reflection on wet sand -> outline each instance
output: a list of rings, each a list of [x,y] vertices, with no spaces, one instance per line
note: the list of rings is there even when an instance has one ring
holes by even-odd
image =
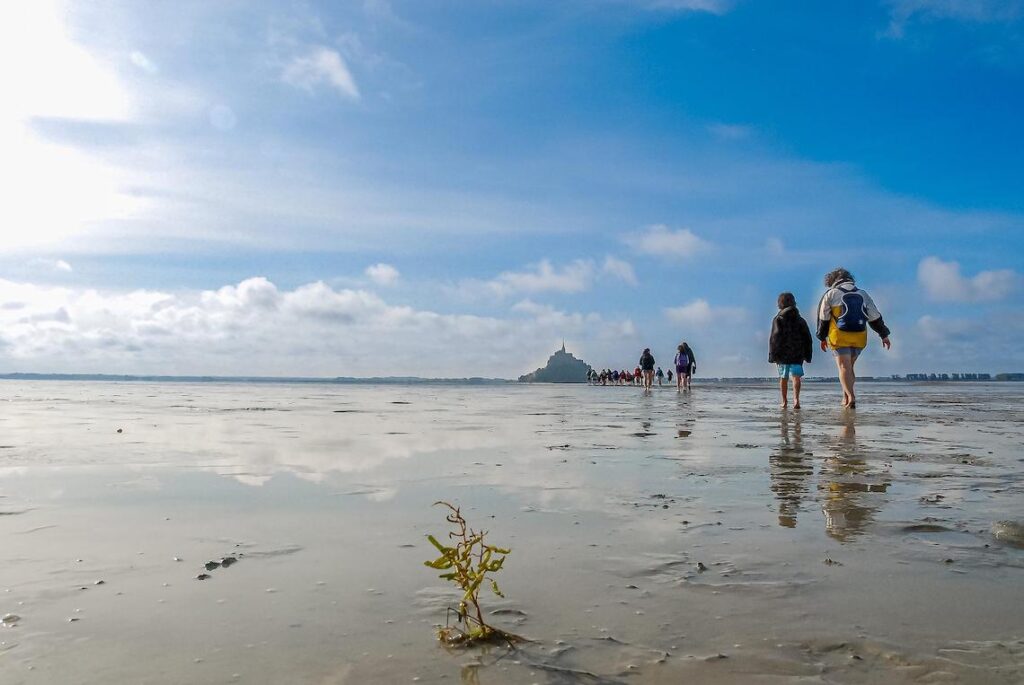
[[[856,429],[856,413],[844,411],[837,439],[830,444],[831,455],[825,458],[821,466],[819,488],[822,493],[822,507],[825,518],[826,533],[836,541],[847,542],[863,532],[886,501],[879,494],[887,492],[890,483],[886,478],[872,471],[857,442]]]
[[[588,387],[505,386],[480,388],[24,383],[0,387],[0,537],[5,543],[0,585],[0,683],[221,682],[353,683],[396,682],[534,683],[817,682],[1024,682],[1024,652],[1018,607],[1024,602],[1020,443],[1024,440],[1024,383],[964,387],[953,406],[942,388],[865,388],[861,413],[776,411],[777,387],[704,386],[694,395],[655,390],[652,396]],[[496,624],[531,639],[516,650],[448,651],[437,645],[433,627],[459,597],[421,565],[438,522],[430,503],[449,498],[514,549],[500,581],[509,598],[490,597],[486,608]],[[832,403],[833,387],[809,385],[802,399],[808,408]],[[239,562],[196,581],[206,562],[230,556]]]
[[[813,465],[803,447],[801,413],[796,411],[791,417],[789,411],[783,411],[780,416],[780,443],[774,454],[769,456],[769,466],[770,486],[778,501],[778,525],[788,528],[795,528],[797,524],[797,517],[802,501],[808,494],[808,480],[813,474]]]

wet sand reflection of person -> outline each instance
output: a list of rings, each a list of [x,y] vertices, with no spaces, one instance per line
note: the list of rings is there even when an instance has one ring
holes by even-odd
[[[688,438],[692,433],[694,425],[694,416],[690,411],[690,399],[689,395],[681,394],[677,394],[676,401],[678,416],[676,423],[677,439]]]
[[[778,501],[778,525],[795,529],[801,502],[808,493],[808,479],[813,473],[813,466],[805,452],[802,443],[802,433],[801,414],[797,412],[790,416],[789,412],[783,411],[780,417],[780,443],[775,454],[769,455],[769,466],[770,488],[775,494]]]
[[[822,494],[822,509],[825,516],[826,534],[840,542],[847,542],[864,531],[884,502],[876,493],[885,493],[890,482],[871,472],[871,468],[863,457],[856,435],[856,415],[848,413],[843,416],[838,438],[830,448],[834,454],[825,458],[820,471],[819,488]]]

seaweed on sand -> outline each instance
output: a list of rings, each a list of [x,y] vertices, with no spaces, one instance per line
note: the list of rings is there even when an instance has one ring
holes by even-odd
[[[455,528],[447,534],[454,545],[441,544],[432,534],[426,537],[441,555],[436,559],[423,562],[426,566],[443,571],[439,577],[455,584],[463,593],[457,608],[448,607],[445,626],[438,628],[438,639],[449,646],[466,646],[476,643],[502,641],[511,645],[524,639],[492,626],[485,621],[480,603],[480,592],[485,583],[496,596],[504,597],[496,581],[488,576],[501,570],[507,555],[511,550],[494,546],[485,542],[486,531],[475,531],[469,527],[459,508],[445,501],[437,501],[434,505],[448,508],[446,519]],[[456,618],[455,623],[450,622],[453,614]]]

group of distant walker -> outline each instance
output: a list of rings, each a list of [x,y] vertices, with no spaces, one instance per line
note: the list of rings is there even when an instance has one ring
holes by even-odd
[[[846,268],[838,267],[824,276],[825,292],[818,303],[816,333],[822,351],[831,350],[836,362],[843,395],[842,407],[856,409],[855,380],[855,364],[868,342],[867,327],[871,328],[878,334],[885,349],[891,349],[890,332],[870,295],[856,285],[854,277]],[[813,339],[808,325],[797,309],[795,297],[791,292],[782,292],[777,299],[778,312],[773,319],[769,342],[769,362],[777,365],[782,408],[788,408],[789,378],[793,379],[794,409],[799,409],[804,363],[812,363]],[[634,370],[589,370],[587,380],[592,384],[642,386],[646,392],[651,391],[655,377],[660,387],[666,377],[649,348],[645,348]],[[687,343],[683,342],[678,346],[674,361],[677,393],[690,390],[692,376],[696,371],[695,355]],[[674,379],[671,367],[667,374],[668,384]]]
[[[669,384],[673,382],[673,371],[671,367],[666,374],[656,363],[655,359],[649,348],[645,348],[633,372],[627,369],[619,370],[606,369],[588,371],[587,380],[593,385],[627,385],[642,386],[647,392],[652,389],[655,377],[659,386],[664,384],[666,377]],[[692,375],[696,373],[696,361],[692,348],[684,341],[678,345],[674,359],[675,375],[677,392],[690,391]]]

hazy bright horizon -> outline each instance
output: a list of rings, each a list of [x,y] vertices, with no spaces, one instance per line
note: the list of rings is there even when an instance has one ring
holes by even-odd
[[[1024,367],[1021,289],[1024,266],[1024,127],[1024,0],[883,0],[849,3],[692,0],[359,1],[355,2],[206,3],[54,2],[6,3],[0,10],[0,66],[6,93],[0,112],[0,183],[0,372],[204,375],[374,376],[516,376],[539,367],[560,344],[596,367],[631,365],[646,345],[665,363],[679,339],[693,344],[704,376],[768,375],[766,339],[778,292],[793,291],[806,318],[812,319],[824,272],[843,264],[874,297],[893,332],[891,353],[873,343],[858,369],[867,375],[929,371],[1018,371]],[[818,354],[808,374],[833,375],[832,360]]]

